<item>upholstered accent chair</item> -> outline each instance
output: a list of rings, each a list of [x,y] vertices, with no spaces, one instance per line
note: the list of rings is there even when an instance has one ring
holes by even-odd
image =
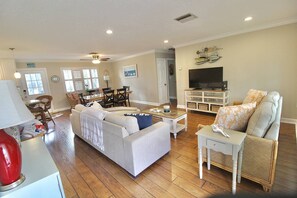
[[[244,144],[242,167],[242,177],[246,178],[262,185],[265,192],[266,191],[270,191],[273,185],[275,176],[275,171],[278,149],[278,141],[283,97],[276,92],[270,92],[260,101],[255,110],[248,121],[246,130],[240,132],[247,133]],[[221,153],[211,151],[211,164],[218,167],[226,170],[232,173],[232,158]],[[203,161],[207,161],[206,149],[203,152]],[[198,132],[204,125],[198,125]]]

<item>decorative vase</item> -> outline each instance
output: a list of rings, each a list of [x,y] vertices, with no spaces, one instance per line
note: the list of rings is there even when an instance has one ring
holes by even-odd
[[[5,186],[15,182],[20,179],[21,175],[22,157],[20,148],[16,140],[5,132],[3,129],[0,129],[0,178],[0,182],[2,186]]]

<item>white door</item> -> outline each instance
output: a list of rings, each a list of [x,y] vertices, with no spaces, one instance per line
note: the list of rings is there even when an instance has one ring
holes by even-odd
[[[27,68],[25,69],[18,69],[17,71],[21,73],[20,86],[21,91],[22,93],[22,97],[27,100],[34,99],[39,96],[42,95],[50,95],[49,85],[48,80],[47,73],[45,68]]]
[[[160,104],[168,103],[169,102],[169,98],[168,81],[168,77],[167,60],[164,58],[157,58],[156,62],[157,64],[158,81],[158,85],[159,101]]]

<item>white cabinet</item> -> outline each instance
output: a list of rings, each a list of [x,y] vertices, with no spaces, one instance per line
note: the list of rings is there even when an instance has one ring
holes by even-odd
[[[186,111],[191,110],[205,112],[213,113],[217,113],[218,109],[221,107],[226,106],[229,102],[229,93],[230,93],[227,89],[226,91],[214,90],[198,90],[188,89],[184,91],[186,92],[185,93]]]
[[[53,160],[44,143],[40,137],[22,142],[21,153],[22,151],[22,172],[26,179],[22,184],[17,187],[13,189],[8,191],[0,192],[0,197],[11,198],[23,198],[27,197],[50,198],[59,198],[59,197],[63,198],[65,197],[63,188],[59,172]]]

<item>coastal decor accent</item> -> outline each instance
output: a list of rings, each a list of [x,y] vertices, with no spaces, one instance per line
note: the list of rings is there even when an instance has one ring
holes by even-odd
[[[137,77],[137,66],[136,64],[134,65],[124,66],[123,69],[124,77],[127,78],[132,78]]]
[[[206,47],[202,49],[197,51],[196,53],[198,56],[198,58],[195,58],[196,64],[199,65],[203,64],[207,62],[211,63],[215,62],[221,58],[223,57],[219,56],[219,53],[217,52],[223,48],[218,48],[216,46],[212,47]]]

